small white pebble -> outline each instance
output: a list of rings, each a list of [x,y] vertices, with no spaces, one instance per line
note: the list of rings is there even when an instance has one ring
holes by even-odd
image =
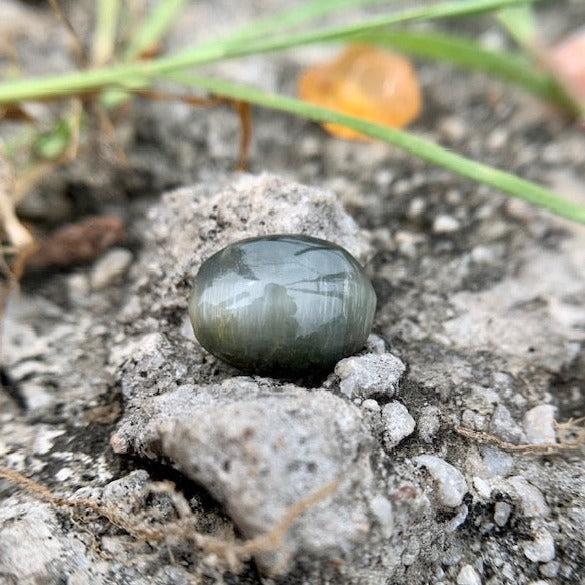
[[[494,263],[496,259],[496,255],[492,247],[481,245],[479,245],[474,247],[471,251],[470,256],[472,262],[478,265],[490,265]]]
[[[494,434],[504,441],[520,443],[524,438],[522,430],[512,417],[510,411],[502,404],[498,404],[495,409],[490,422],[489,429],[490,433]]]
[[[438,407],[434,406],[425,406],[420,413],[418,421],[418,436],[424,441],[428,443],[432,442],[440,428],[440,411]]]
[[[62,482],[63,482],[71,478],[74,474],[73,470],[71,468],[67,467],[63,467],[54,476],[57,481]]]
[[[465,123],[462,119],[451,116],[450,117],[446,117],[439,121],[438,128],[442,136],[451,141],[459,141],[466,135],[466,128]]]
[[[393,527],[393,513],[392,506],[388,499],[380,495],[375,495],[370,501],[370,509],[380,525],[384,537],[388,538],[392,535]]]
[[[527,442],[533,444],[552,444],[556,442],[556,435],[554,425],[555,406],[544,404],[535,407],[526,412],[524,418],[524,426]]]
[[[472,565],[464,565],[460,570],[457,577],[456,581],[457,585],[481,585],[481,578],[473,567]]]
[[[377,354],[371,353],[363,355],[345,358],[338,362],[334,371],[336,376],[340,379],[339,386],[340,392],[348,398],[367,398],[374,394],[384,393],[388,396],[392,396],[405,369],[404,363],[394,355],[389,353]]]
[[[511,470],[515,460],[508,454],[495,447],[487,446],[482,449],[482,459],[485,466],[490,473],[495,476],[506,476]]]
[[[415,219],[420,217],[424,212],[426,208],[427,204],[425,199],[421,197],[414,197],[410,202],[407,211],[407,217],[410,219]]]
[[[366,410],[370,411],[375,412],[380,410],[380,406],[378,402],[376,400],[372,399],[366,399],[361,403],[361,407]]]
[[[464,497],[468,490],[468,487],[463,474],[452,465],[440,458],[432,455],[422,455],[414,458],[414,460],[417,464],[425,467],[438,485],[438,499],[441,504],[448,507],[457,507],[461,505]]]
[[[435,217],[432,229],[434,233],[440,234],[456,232],[460,229],[460,222],[454,217],[450,215],[442,214]]]
[[[385,424],[384,436],[387,446],[391,448],[399,444],[402,440],[413,432],[415,428],[415,421],[404,405],[396,401],[392,401],[382,407],[382,417]]]
[[[381,354],[386,352],[386,345],[384,339],[377,335],[372,332],[368,337],[366,341],[366,347],[367,351],[377,354]]]
[[[555,557],[555,545],[554,540],[549,531],[544,528],[541,528],[536,531],[535,536],[533,541],[525,543],[523,548],[525,556],[530,560],[534,562],[546,563],[552,561]]]
[[[513,476],[507,479],[507,483],[512,487],[513,491],[519,499],[522,506],[522,512],[525,517],[545,517],[550,514],[550,510],[541,491],[536,487],[528,482],[524,477],[518,476]]]
[[[512,510],[512,506],[505,502],[496,502],[494,512],[494,521],[499,527],[503,527],[507,523]]]
[[[78,274],[72,274],[67,280],[67,285],[69,300],[76,304],[82,303],[88,296],[91,291],[89,281],[86,275],[77,273]]]
[[[539,572],[545,577],[554,578],[558,576],[560,569],[560,561],[550,561],[539,566]]]
[[[475,488],[477,493],[481,498],[486,500],[490,498],[491,494],[491,487],[488,481],[480,477],[477,476],[473,478],[473,484]]]
[[[507,131],[503,128],[496,128],[487,138],[487,145],[489,149],[494,150],[500,150],[506,143],[508,139],[508,135]]]
[[[122,248],[113,248],[104,254],[94,265],[91,273],[90,280],[92,289],[97,290],[102,290],[113,284],[121,278],[126,272],[132,261],[132,254],[129,250]]]

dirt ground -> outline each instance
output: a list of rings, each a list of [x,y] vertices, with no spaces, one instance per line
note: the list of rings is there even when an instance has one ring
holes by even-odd
[[[570,422],[585,415],[585,229],[421,162],[385,144],[336,140],[311,122],[254,108],[249,174],[236,173],[240,127],[237,115],[227,106],[207,108],[138,99],[115,119],[115,141],[105,141],[90,127],[76,161],[53,172],[24,200],[18,212],[41,232],[93,215],[117,215],[126,223],[126,237],[95,261],[61,268],[31,268],[7,304],[3,318],[0,409],[0,584],[261,584],[421,585],[576,584],[585,582],[585,471],[582,426]],[[364,262],[379,299],[372,335],[361,355],[341,361],[329,376],[290,381],[244,375],[207,354],[194,340],[185,317],[189,284],[202,260],[229,242],[252,235],[284,232],[309,234],[340,242]],[[585,205],[585,151],[583,130],[529,96],[485,77],[421,61],[417,66],[424,92],[424,111],[412,129],[454,151],[541,183]],[[11,38],[24,71],[37,74],[74,67],[66,36],[43,3],[0,0],[0,41]],[[169,48],[217,34],[285,2],[206,2],[190,4],[169,39]],[[293,93],[300,69],[333,53],[331,48],[312,48],[221,65],[218,72],[268,89]],[[552,42],[585,19],[582,0],[558,0],[539,7],[543,36]],[[458,25],[492,47],[507,43],[494,21],[486,18]],[[87,5],[68,3],[73,22],[83,34],[89,30]],[[6,124],[0,128],[4,141],[15,136],[17,126]],[[0,69],[8,72],[15,59],[3,50]],[[37,483],[24,484],[18,473]]]

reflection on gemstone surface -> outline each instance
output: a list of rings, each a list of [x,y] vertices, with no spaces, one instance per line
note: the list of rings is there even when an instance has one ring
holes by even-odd
[[[194,281],[189,303],[189,311],[195,334],[202,346],[215,355],[233,365],[247,370],[276,373],[300,372],[330,368],[341,358],[357,351],[363,346],[371,328],[376,301],[374,291],[358,262],[344,249],[334,244],[306,236],[279,235],[248,239],[229,245],[203,263]]]

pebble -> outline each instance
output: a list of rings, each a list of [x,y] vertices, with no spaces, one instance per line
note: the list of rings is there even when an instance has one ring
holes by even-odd
[[[511,470],[514,462],[512,457],[508,454],[495,447],[486,446],[482,448],[482,459],[485,466],[490,473],[494,476],[506,476]]]
[[[410,202],[407,211],[407,217],[410,219],[416,219],[422,216],[426,208],[427,204],[426,198],[418,197],[414,197]]]
[[[509,519],[512,510],[512,506],[505,502],[499,501],[501,502],[496,502],[494,512],[494,522],[500,527],[505,526]]]
[[[473,479],[473,484],[477,493],[482,499],[487,500],[491,497],[491,487],[488,481],[476,475]]]
[[[368,354],[346,358],[338,362],[335,368],[335,374],[340,380],[339,388],[342,394],[349,398],[361,397],[368,398],[375,394],[383,394],[387,396],[393,396],[399,381],[405,370],[405,365],[399,358],[389,353],[382,354]]]
[[[396,401],[392,401],[382,407],[382,416],[385,424],[384,437],[387,447],[392,448],[399,444],[403,439],[411,434],[415,428],[415,421],[404,405]]]
[[[525,556],[530,560],[534,562],[546,563],[552,561],[555,557],[555,545],[554,540],[549,531],[544,528],[541,528],[536,531],[535,536],[533,541],[524,544],[523,548]]]
[[[544,576],[553,578],[558,576],[561,567],[559,561],[551,561],[541,565],[539,568],[539,572]]]
[[[524,438],[522,430],[512,417],[508,409],[504,405],[500,404],[496,406],[496,407],[492,416],[489,427],[489,431],[503,440],[514,443],[518,443],[523,442]]]
[[[124,248],[112,248],[99,259],[94,265],[91,273],[90,280],[91,286],[93,290],[103,290],[118,281],[126,272],[132,261],[132,253],[128,250]]]
[[[456,581],[457,585],[481,585],[481,578],[473,567],[472,565],[464,565],[458,573]]]
[[[461,505],[464,497],[468,490],[468,486],[462,473],[453,466],[444,460],[434,455],[422,455],[414,458],[415,463],[425,467],[438,485],[438,499],[441,505],[448,507],[457,507]]]
[[[552,444],[556,443],[556,435],[554,426],[555,414],[555,409],[554,405],[544,404],[535,407],[526,412],[524,418],[524,426],[527,442],[533,444]]]
[[[388,499],[383,496],[378,494],[371,499],[369,503],[370,510],[377,520],[382,530],[384,537],[388,538],[392,535],[394,523],[393,522],[393,513],[392,506]]]
[[[457,232],[460,228],[460,222],[454,217],[446,214],[442,214],[437,216],[434,220],[432,228],[433,232],[437,234],[443,234]]]
[[[507,479],[509,485],[512,487],[516,495],[520,500],[522,507],[522,511],[525,517],[545,517],[550,514],[550,510],[541,491],[527,481],[524,477],[518,476],[513,476]]]
[[[494,150],[500,150],[507,143],[508,139],[508,135],[507,131],[502,128],[496,128],[487,138],[487,145],[489,149]]]
[[[448,116],[439,121],[438,128],[441,135],[445,138],[451,141],[459,141],[466,135],[466,126],[464,121],[458,117]]]
[[[431,443],[436,436],[440,428],[440,411],[438,407],[434,406],[424,406],[421,410],[418,420],[418,436],[427,443]]]
[[[67,280],[67,287],[69,299],[73,304],[82,304],[87,298],[91,290],[88,278],[85,274],[75,273],[70,276]]]

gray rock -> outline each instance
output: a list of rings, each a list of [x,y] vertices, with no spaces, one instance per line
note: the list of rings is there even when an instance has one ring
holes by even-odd
[[[482,581],[479,575],[473,567],[472,565],[464,565],[460,570],[457,576],[456,581],[457,585],[481,585]]]
[[[512,510],[512,506],[505,502],[499,501],[501,502],[496,502],[494,510],[494,521],[498,526],[502,527],[506,525],[510,516]]]
[[[536,517],[546,517],[550,515],[550,509],[541,491],[536,487],[530,483],[522,476],[511,476],[507,481],[511,494],[515,496],[519,499],[524,516],[529,518]]]
[[[547,563],[551,561],[555,558],[555,545],[554,540],[549,531],[542,527],[536,530],[533,541],[525,543],[523,546],[525,556],[530,560],[534,562]]]
[[[123,426],[112,440],[115,451],[128,451],[127,443],[132,443],[133,450],[151,456],[163,456],[170,459],[183,473],[202,484],[220,501],[245,536],[252,538],[266,533],[275,528],[290,508],[333,482],[338,482],[332,494],[300,514],[276,552],[257,555],[257,561],[265,572],[275,574],[286,571],[294,558],[305,555],[327,558],[349,555],[355,546],[366,538],[370,527],[365,499],[371,488],[372,477],[367,454],[371,439],[356,407],[322,390],[311,393],[291,385],[275,390],[258,384],[249,378],[232,378],[220,385],[207,387],[185,386],[150,401],[148,411],[137,427],[135,419]],[[390,520],[384,520],[386,532]]]
[[[90,283],[93,290],[103,290],[122,279],[122,278],[127,271],[132,261],[132,254],[129,250],[122,248],[114,248],[107,251],[93,266],[90,278]]]
[[[417,464],[425,467],[437,483],[437,497],[441,505],[449,507],[456,507],[460,506],[468,489],[467,483],[462,473],[453,466],[441,458],[431,455],[421,455],[413,459]]]
[[[422,408],[419,415],[417,423],[417,432],[419,437],[426,443],[431,443],[439,431],[440,427],[440,411],[438,407],[430,405]]]
[[[382,407],[381,411],[384,424],[384,436],[387,448],[392,448],[399,444],[402,440],[413,432],[415,428],[415,421],[410,414],[404,405],[396,401],[392,401]]]
[[[556,443],[556,434],[554,424],[556,408],[552,405],[547,404],[543,404],[530,409],[524,416],[524,426],[527,442],[533,444],[552,444]]]
[[[519,425],[515,422],[507,408],[503,404],[498,404],[495,409],[490,422],[489,431],[503,440],[514,443],[518,443],[523,442],[524,435]]]
[[[0,510],[0,562],[2,582],[23,585],[36,585],[40,583],[57,583],[65,579],[72,583],[93,583],[97,585],[105,585],[110,582],[107,567],[101,562],[99,557],[74,534],[65,530],[50,505],[37,502],[22,502],[13,497]]]
[[[400,359],[389,353],[382,354],[368,354],[346,358],[338,362],[335,368],[335,374],[339,379],[339,388],[342,394],[349,398],[367,398],[377,394],[383,394],[388,397],[392,397],[405,370],[405,365]]]

